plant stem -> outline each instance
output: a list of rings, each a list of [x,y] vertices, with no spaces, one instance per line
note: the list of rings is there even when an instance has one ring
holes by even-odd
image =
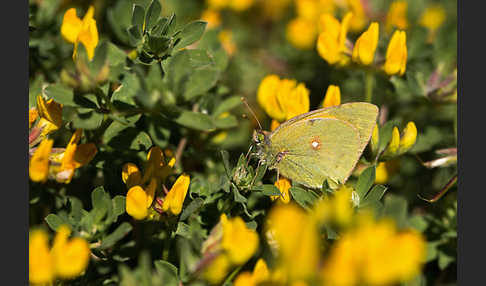
[[[371,103],[372,101],[373,90],[374,84],[374,79],[372,71],[367,70],[365,73],[365,101]]]

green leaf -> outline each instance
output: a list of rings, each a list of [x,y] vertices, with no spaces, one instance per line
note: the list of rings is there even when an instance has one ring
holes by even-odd
[[[110,142],[112,139],[117,137],[121,131],[130,127],[134,127],[135,122],[136,122],[140,119],[141,115],[142,114],[139,114],[128,117],[123,118],[128,120],[125,124],[119,121],[115,121],[110,124],[110,125],[105,131],[103,135],[103,142],[106,143]]]
[[[230,177],[231,179],[231,172],[232,168],[230,167],[229,160],[229,155],[228,151],[224,150],[222,150],[220,151],[223,163],[223,165],[225,169],[226,173],[229,179]]]
[[[145,12],[143,7],[139,5],[135,4],[133,6],[132,18],[131,21],[132,26],[137,26],[139,29],[140,34],[142,34],[142,29],[144,22]]]
[[[110,248],[116,244],[116,243],[124,237],[132,230],[132,226],[127,222],[123,222],[122,224],[117,227],[115,231],[114,231],[103,239],[99,248],[100,249],[105,249]]]
[[[199,21],[194,21],[186,25],[182,30],[178,36],[180,40],[173,48],[177,50],[185,47],[195,42],[201,38],[203,34],[207,24],[207,22],[198,20]]]
[[[362,200],[365,196],[367,192],[371,187],[373,184],[375,180],[375,166],[373,165],[364,170],[360,175],[356,184],[355,190],[359,196],[360,200]]]
[[[181,221],[186,219],[192,214],[199,209],[203,205],[204,201],[204,200],[200,198],[197,198],[195,199],[185,207],[180,217],[180,219]]]
[[[190,226],[185,223],[181,222],[179,222],[177,226],[176,232],[176,236],[177,235],[184,237],[188,239],[192,239],[191,234]]]
[[[129,41],[132,46],[137,46],[142,38],[139,27],[137,26],[132,26],[127,29],[127,30]]]
[[[126,197],[125,196],[117,195],[119,196],[115,196],[112,200],[113,208],[113,222],[116,222],[117,218],[124,213],[125,213],[126,199]]]
[[[390,217],[394,219],[399,229],[407,226],[407,201],[405,198],[390,194],[385,197],[383,213],[384,217]]]
[[[136,104],[134,99],[138,92],[140,88],[140,82],[138,78],[135,74],[126,72],[120,86],[114,91],[112,95],[111,100],[116,107],[120,109],[134,108]]]
[[[264,184],[262,185],[256,186],[252,188],[252,191],[258,191],[262,192],[263,195],[270,196],[280,196],[281,194],[280,190],[274,185],[270,184]]]
[[[312,206],[313,202],[317,199],[317,195],[312,191],[303,189],[304,188],[296,187],[292,186],[289,190],[294,200],[300,205],[304,208],[308,208]]]
[[[147,150],[152,146],[152,142],[149,135],[145,132],[142,131],[134,138],[130,146],[130,149],[141,150]]]
[[[69,217],[72,225],[77,225],[81,221],[83,214],[83,208],[81,200],[75,197],[69,197],[70,209]]]
[[[46,96],[53,99],[58,103],[68,106],[77,106],[79,105],[75,103],[72,89],[68,87],[58,83],[54,84],[51,84],[46,87],[43,91]]]
[[[236,202],[241,203],[243,204],[247,202],[247,201],[246,197],[245,197],[239,193],[239,191],[235,188],[233,188],[234,200]]]
[[[212,119],[209,115],[197,112],[188,111],[184,110],[174,121],[179,124],[186,127],[198,130],[205,131],[210,131],[216,128],[215,127]]]
[[[177,267],[166,261],[162,260],[156,260],[154,263],[156,271],[162,276],[163,280],[162,286],[163,285],[179,285],[180,280],[178,276],[178,271]]]
[[[58,227],[64,224],[70,225],[69,223],[60,217],[54,214],[49,214],[45,219],[46,222],[53,231],[57,231]]]
[[[148,39],[148,45],[152,53],[156,55],[160,55],[162,52],[166,52],[170,45],[171,41],[172,40],[168,37],[164,36],[149,36]]]
[[[185,84],[184,94],[183,95],[186,100],[190,100],[197,96],[205,93],[213,87],[216,83],[218,79],[220,74],[218,69],[214,66],[204,67],[194,70],[190,76]]]
[[[93,110],[86,109],[82,108],[78,108],[78,112],[74,112],[70,118],[70,122],[71,120],[73,124],[73,127],[77,129],[79,128],[83,129],[90,130],[96,129],[101,126],[104,116],[104,115]]]
[[[382,185],[375,185],[367,194],[364,198],[360,203],[359,207],[365,207],[370,205],[380,200],[384,194],[387,189],[388,188]]]
[[[103,187],[101,186],[95,189],[91,194],[93,218],[95,223],[100,222],[102,218],[106,216],[106,217],[111,218],[113,211],[113,206],[109,194],[105,192]]]
[[[145,29],[146,31],[150,31],[156,24],[158,19],[159,19],[162,9],[162,7],[160,3],[160,0],[152,0],[146,12],[145,19]]]
[[[213,112],[213,116],[216,118],[217,117],[223,113],[229,111],[234,108],[240,105],[241,103],[241,97],[237,96],[232,96],[228,98],[227,98],[220,103],[214,110]]]
[[[214,122],[215,127],[219,129],[225,129],[234,127],[238,126],[238,122],[235,116],[234,115],[230,115],[222,118],[215,118],[213,122]]]

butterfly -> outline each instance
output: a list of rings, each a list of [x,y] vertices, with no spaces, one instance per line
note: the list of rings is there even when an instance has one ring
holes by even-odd
[[[354,102],[320,109],[296,116],[284,122],[272,132],[264,131],[260,129],[255,131],[253,135],[253,145],[257,151],[252,155],[259,159],[259,164],[266,164],[269,169],[277,169],[278,173],[298,183],[310,188],[321,188],[326,180],[331,188],[335,188],[346,181],[351,174],[370,138],[377,119],[379,108],[375,105],[363,102]]]

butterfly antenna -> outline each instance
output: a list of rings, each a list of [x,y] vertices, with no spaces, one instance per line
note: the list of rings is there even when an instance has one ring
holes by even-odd
[[[255,114],[247,102],[246,98],[245,97],[241,97],[241,101],[244,103],[247,108],[251,113],[258,124],[260,130],[264,130],[263,129],[260,123]]]

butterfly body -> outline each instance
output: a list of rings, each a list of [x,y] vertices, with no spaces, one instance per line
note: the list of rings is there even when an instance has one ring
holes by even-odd
[[[278,169],[279,173],[295,182],[311,188],[321,188],[325,179],[333,186],[345,183],[354,168],[369,140],[378,114],[378,108],[372,104],[360,102],[355,102],[317,110],[297,116],[283,123],[271,133],[262,132],[260,138],[254,138],[257,148],[257,157],[271,169]]]

